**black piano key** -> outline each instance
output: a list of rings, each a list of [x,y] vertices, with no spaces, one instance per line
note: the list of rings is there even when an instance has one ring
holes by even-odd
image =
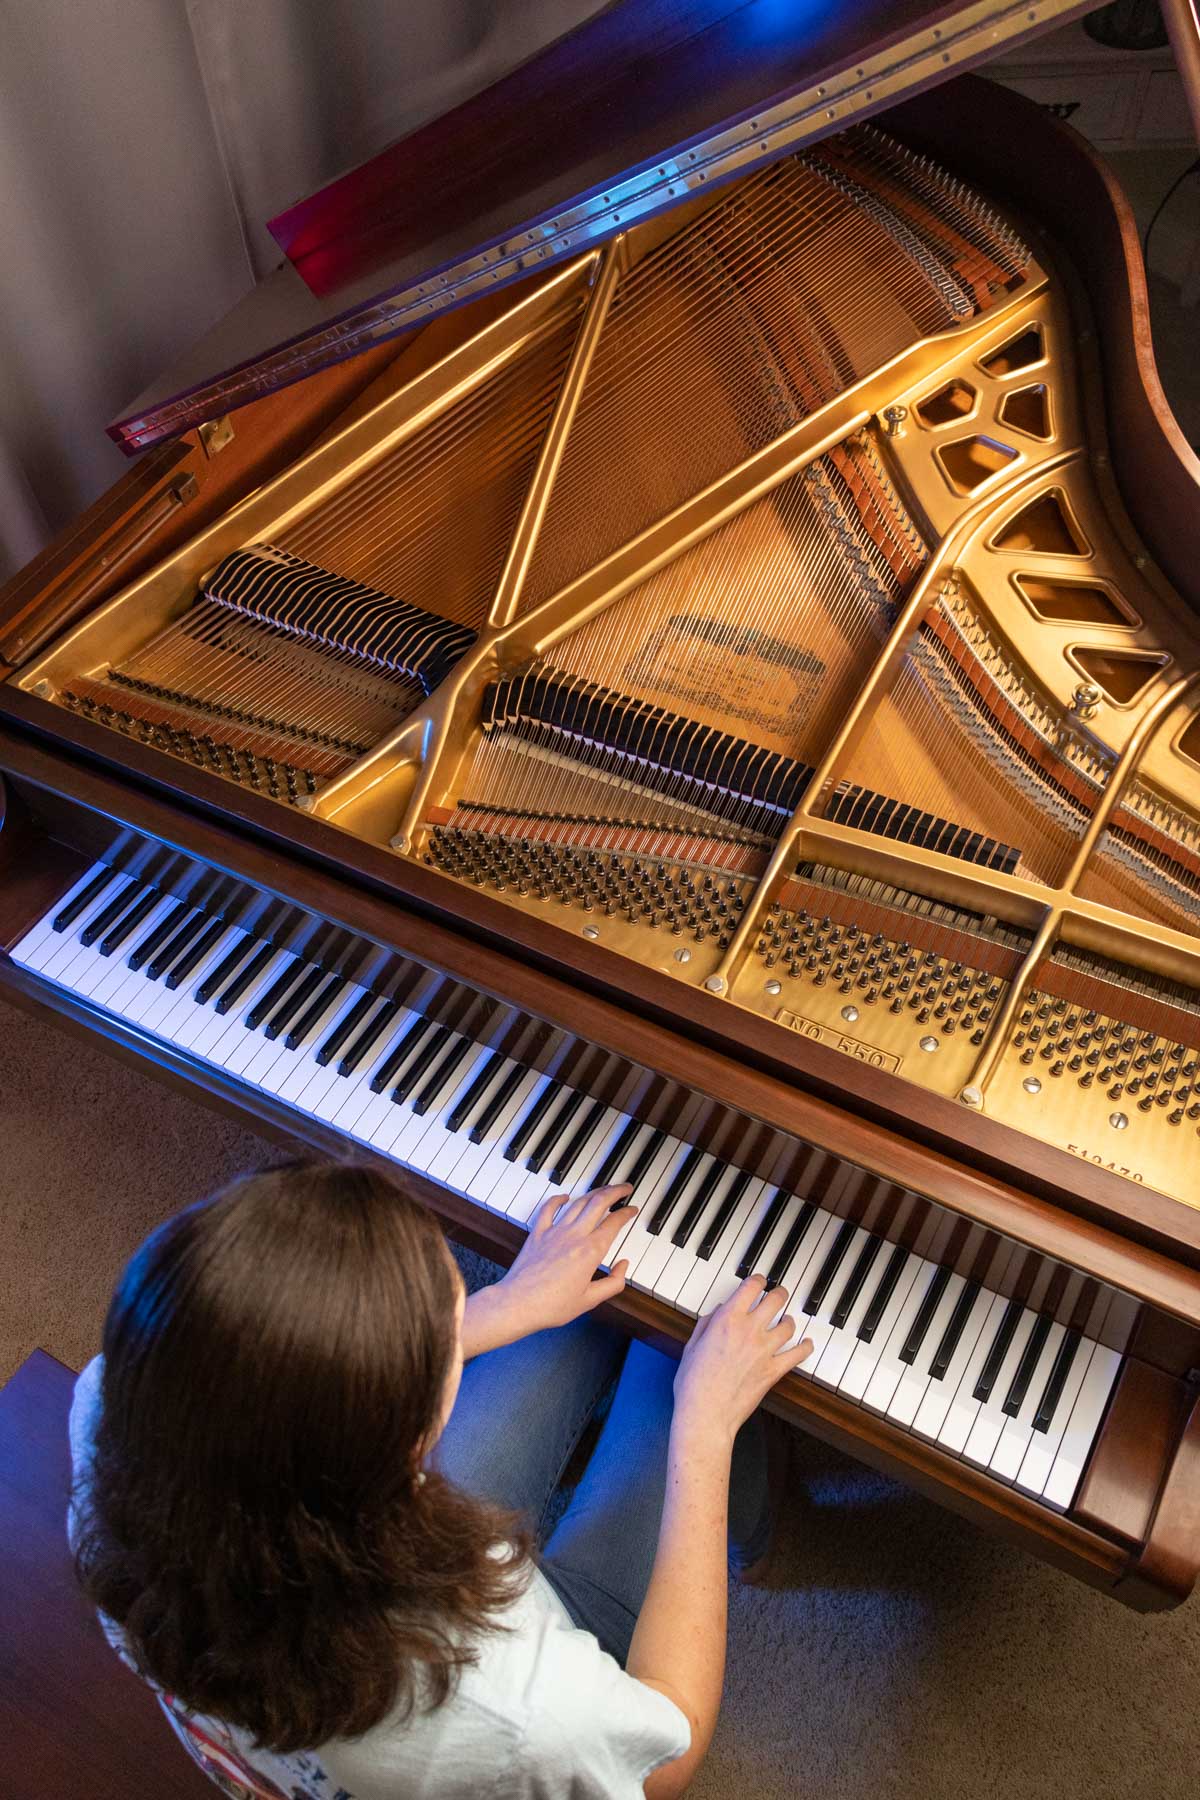
[[[528,1073],[527,1067],[517,1061],[512,1067],[487,1101],[483,1110],[468,1132],[468,1141],[479,1145]]]
[[[228,923],[219,918],[213,920],[206,928],[185,950],[182,956],[173,964],[166,977],[164,984],[165,988],[173,991],[185,982],[212,948],[228,930]]]
[[[249,935],[242,937],[197,987],[195,998],[200,1004],[205,1004],[216,995],[220,994],[226,985],[233,977],[242,963],[255,949],[258,941]]]
[[[190,914],[191,908],[189,902],[179,901],[135,948],[127,959],[127,965],[135,971],[141,968],[175,932],[184,918]]]
[[[444,1092],[468,1053],[476,1047],[474,1039],[460,1034],[457,1040],[426,1082],[414,1101],[412,1109],[415,1115],[424,1115]]]
[[[984,1403],[989,1400],[1000,1368],[1024,1310],[1023,1304],[1015,1298],[1008,1302],[973,1391],[973,1398]]]
[[[368,988],[359,997],[355,1004],[344,1013],[320,1045],[314,1060],[317,1066],[324,1067],[333,1059],[356,1031],[363,1020],[375,1004],[378,996]]]
[[[729,1166],[714,1159],[711,1165],[704,1173],[680,1221],[672,1235],[672,1243],[677,1247],[685,1246],[708,1205],[719,1181],[729,1172]]]
[[[264,1036],[269,1041],[274,1041],[286,1031],[325,977],[325,972],[318,966],[313,966],[284,996],[271,1015],[264,1029]]]
[[[563,1083],[555,1079],[549,1079],[526,1110],[509,1139],[503,1153],[505,1160],[514,1161],[519,1157],[528,1141],[539,1128],[544,1118],[563,1092]]]
[[[830,1316],[833,1327],[839,1330],[844,1329],[850,1314],[858,1299],[883,1242],[879,1237],[870,1237],[862,1247]]]
[[[1033,1421],[1032,1429],[1043,1433],[1048,1431],[1053,1421],[1082,1338],[1080,1331],[1072,1329],[1066,1332],[1059,1346],[1048,1380]]]
[[[532,1172],[539,1173],[562,1139],[562,1135],[585,1102],[586,1096],[582,1089],[573,1089],[568,1091],[565,1101],[546,1125],[526,1161],[526,1168]]]
[[[821,1307],[841,1263],[858,1228],[852,1220],[846,1220],[840,1227],[818,1273],[816,1280],[809,1291],[804,1309],[808,1315],[815,1315]]]
[[[666,1132],[657,1128],[651,1135],[638,1153],[633,1166],[629,1172],[627,1179],[634,1190],[630,1197],[630,1203],[637,1202],[636,1188],[643,1179],[666,1139]]]
[[[555,1186],[564,1181],[607,1109],[605,1102],[596,1100],[587,1110],[581,1122],[549,1170],[549,1182]]]
[[[642,1121],[630,1117],[591,1180],[589,1187],[593,1190],[612,1184],[642,1126]]]
[[[159,904],[162,896],[156,889],[147,888],[104,938],[99,947],[101,955],[107,957],[120,948],[154,908]]]
[[[356,1070],[378,1041],[392,1026],[402,1010],[400,1001],[393,999],[382,1003],[377,1011],[368,1018],[359,1035],[347,1049],[337,1066],[337,1075],[341,1078],[347,1078]]]
[[[980,1289],[980,1283],[971,1281],[966,1283],[960,1293],[930,1366],[929,1374],[932,1379],[940,1380],[944,1379]]]
[[[901,1362],[910,1365],[914,1362],[951,1275],[950,1267],[943,1266],[936,1269],[930,1281],[899,1356]]]
[[[377,1094],[383,1092],[398,1072],[409,1055],[433,1028],[433,1020],[427,1016],[418,1016],[373,1075],[369,1084],[370,1091]]]
[[[311,1003],[288,1031],[284,1039],[285,1049],[296,1050],[317,1023],[330,1004],[335,1001],[346,985],[346,978],[333,973],[320,987]]]
[[[268,966],[276,953],[275,946],[267,942],[260,946],[251,959],[234,978],[233,982],[223,989],[216,1001],[214,1010],[220,1016],[224,1016],[239,1004],[244,995]]]
[[[720,1243],[722,1237],[734,1213],[753,1177],[748,1171],[740,1171],[726,1192],[698,1247],[697,1255],[700,1260],[710,1260]]]
[[[883,1274],[857,1332],[858,1340],[868,1344],[872,1341],[901,1274],[908,1260],[909,1252],[899,1244],[893,1250],[885,1267]]]
[[[258,998],[246,1017],[245,1024],[249,1030],[256,1030],[265,1020],[269,1020],[285,995],[296,981],[303,964],[297,958],[289,957],[285,966],[266,992]]]
[[[795,1254],[805,1239],[811,1224],[818,1211],[816,1203],[806,1199],[789,1228],[767,1275],[767,1290],[781,1286]]]
[[[400,1074],[391,1093],[392,1102],[399,1105],[404,1103],[415,1093],[454,1034],[450,1026],[443,1024],[437,1026],[434,1031],[423,1039],[409,1063]]]
[[[446,1129],[451,1132],[458,1131],[475,1110],[506,1057],[501,1051],[493,1050],[488,1056],[466,1090],[457,1100],[445,1121]]]
[[[756,1270],[756,1265],[775,1227],[790,1196],[789,1190],[779,1187],[772,1198],[737,1267],[736,1272],[739,1279],[744,1279]]]
[[[112,928],[128,906],[132,903],[141,891],[140,883],[130,880],[96,915],[79,934],[79,943],[85,947],[89,947],[106,934]]]
[[[118,872],[105,867],[56,914],[52,922],[52,930],[56,933],[62,933],[79,918],[118,876]]]
[[[698,1147],[693,1146],[674,1176],[647,1227],[651,1235],[659,1235],[669,1219],[674,1208],[691,1177],[703,1153]]]
[[[158,949],[145,968],[148,980],[155,981],[170,969],[208,922],[208,916],[201,908],[190,912],[171,937]]]
[[[1043,1315],[1036,1319],[1003,1403],[1002,1411],[1009,1416],[1016,1416],[1024,1402],[1029,1385],[1051,1329],[1052,1321],[1049,1316]]]

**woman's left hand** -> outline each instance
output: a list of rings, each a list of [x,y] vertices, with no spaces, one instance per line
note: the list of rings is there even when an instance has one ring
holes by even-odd
[[[631,1191],[628,1183],[600,1188],[579,1198],[551,1195],[539,1209],[517,1258],[501,1281],[468,1297],[463,1325],[463,1353],[466,1358],[537,1331],[567,1323],[622,1292],[629,1264],[622,1259],[606,1274],[594,1280],[616,1238],[636,1214],[636,1208],[620,1204]]]

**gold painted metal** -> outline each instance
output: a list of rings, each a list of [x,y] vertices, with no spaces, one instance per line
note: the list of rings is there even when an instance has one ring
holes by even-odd
[[[569,434],[607,315],[622,272],[624,239],[618,237],[605,250],[540,455],[510,547],[490,611],[489,625],[500,630],[515,618],[523,585]]]
[[[42,677],[64,686],[68,679],[123,660],[192,604],[200,581],[229,551],[279,532],[327,496],[338,491],[525,351],[542,333],[558,329],[566,316],[583,305],[597,254],[591,252],[554,274],[518,303],[396,391],[328,437],[54,642],[46,653],[21,673],[21,686],[31,687]]]
[[[1062,883],[1063,892],[1073,895],[1096,850],[1104,831],[1122,799],[1142,760],[1147,745],[1169,714],[1200,682],[1200,670],[1195,670],[1178,680],[1142,714],[1109,780],[1076,852],[1075,858]]]
[[[1016,335],[1030,299],[1045,281],[1035,265],[1018,295],[1000,303],[982,318],[921,341],[843,392],[562,589],[501,628],[490,627],[418,714],[428,722],[428,756],[415,781],[390,736],[318,793],[317,811],[353,830],[364,806],[379,815],[378,784],[394,781],[407,790],[403,810],[397,805],[392,847],[412,851],[421,841],[421,825],[430,806],[443,803],[466,751],[473,718],[472,705],[490,679],[546,652],[562,637],[576,629],[863,426],[897,388],[937,380],[979,344],[989,346],[1006,332],[1006,320]]]

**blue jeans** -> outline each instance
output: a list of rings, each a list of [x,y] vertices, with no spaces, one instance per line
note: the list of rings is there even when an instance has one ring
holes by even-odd
[[[465,1367],[460,1393],[434,1458],[439,1469],[460,1487],[526,1516],[540,1541],[551,1500],[583,1431],[616,1378],[616,1394],[579,1483],[541,1550],[540,1565],[577,1625],[591,1632],[623,1666],[652,1571],[662,1510],[675,1364],[671,1358],[586,1317],[476,1358]],[[762,1415],[754,1415],[736,1439],[730,1494],[730,1556],[734,1567],[746,1566],[765,1551],[770,1527]]]

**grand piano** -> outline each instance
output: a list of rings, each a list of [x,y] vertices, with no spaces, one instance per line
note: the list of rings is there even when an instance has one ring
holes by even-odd
[[[275,220],[282,267],[113,428],[131,472],[0,593],[0,975],[5,995],[288,1140],[399,1165],[459,1238],[506,1260],[545,1193],[630,1180],[640,1211],[613,1254],[631,1262],[621,1321],[669,1347],[752,1270],[790,1290],[815,1354],[769,1401],[798,1424],[1140,1610],[1174,1606],[1191,1591],[1200,1552],[1200,470],[1158,387],[1136,231],[1113,179],[1082,140],[968,68],[1080,6],[655,4],[616,4],[501,82]]]

